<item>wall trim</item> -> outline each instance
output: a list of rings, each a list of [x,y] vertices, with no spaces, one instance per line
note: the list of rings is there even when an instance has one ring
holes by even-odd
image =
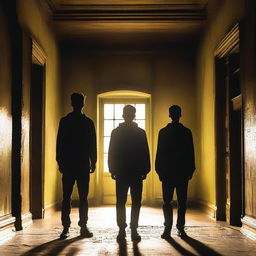
[[[220,42],[217,46],[214,52],[214,55],[219,58],[223,58],[226,55],[231,52],[231,51],[239,42],[239,24],[237,23],[226,35]]]
[[[195,201],[190,201],[188,205],[190,205],[192,207],[198,208],[204,212],[209,216],[212,218],[216,219],[217,207],[217,206],[208,202],[202,200],[199,200]]]
[[[47,56],[45,52],[42,47],[38,44],[36,40],[32,38],[32,61],[34,64],[43,65],[46,63]]]
[[[15,235],[15,217],[14,217],[10,214],[0,217],[0,245],[3,241],[4,242],[10,238]]]
[[[53,203],[48,205],[44,208],[44,218],[50,217],[52,214],[61,209],[61,202],[59,201],[57,201]]]
[[[245,216],[240,220],[242,221],[242,225],[241,232],[248,237],[254,240],[256,240],[256,218],[254,218],[249,216]]]
[[[29,211],[28,213],[26,213],[21,216],[22,224],[22,228],[26,228],[32,224],[33,223],[32,219],[32,215]]]

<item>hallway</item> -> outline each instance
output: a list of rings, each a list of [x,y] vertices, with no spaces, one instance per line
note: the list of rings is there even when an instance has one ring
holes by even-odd
[[[43,220],[36,220],[33,225],[22,231],[17,232],[14,237],[0,246],[1,255],[15,256],[20,255],[24,256],[39,255],[64,255],[68,256],[81,255],[178,255],[192,255],[215,256],[220,255],[245,256],[251,256],[255,255],[256,249],[256,245],[254,241],[247,238],[237,229],[222,222],[217,222],[199,211],[190,209],[187,215],[187,225],[186,230],[189,236],[186,241],[178,238],[173,228],[172,235],[173,239],[168,242],[159,238],[163,228],[162,224],[163,220],[162,212],[160,208],[142,207],[141,214],[139,231],[142,237],[142,241],[137,244],[132,243],[130,237],[129,229],[127,229],[127,235],[126,244],[118,244],[116,241],[117,228],[115,222],[115,207],[93,207],[89,209],[89,221],[88,225],[95,236],[89,239],[79,237],[79,227],[76,225],[78,217],[78,210],[73,208],[72,215],[71,237],[66,240],[59,240],[58,238],[62,228],[60,222],[60,211]],[[129,220],[129,208],[126,215]]]

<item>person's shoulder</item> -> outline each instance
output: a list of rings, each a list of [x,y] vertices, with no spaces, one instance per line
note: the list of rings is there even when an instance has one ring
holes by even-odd
[[[181,127],[184,131],[185,132],[188,134],[191,134],[192,133],[190,129],[182,124],[181,123]]]
[[[168,132],[170,130],[171,126],[172,125],[168,124],[167,125],[159,130],[159,133],[163,134],[164,133]]]
[[[83,113],[83,117],[85,121],[91,124],[94,124],[94,121],[90,118],[84,114]]]
[[[60,122],[65,122],[69,120],[70,120],[71,116],[72,113],[68,113],[68,114],[60,119]]]

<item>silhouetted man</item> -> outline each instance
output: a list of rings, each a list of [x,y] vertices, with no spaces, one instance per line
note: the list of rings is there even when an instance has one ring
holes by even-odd
[[[142,239],[137,232],[138,223],[141,204],[143,181],[150,170],[150,159],[148,145],[145,131],[142,129],[133,121],[135,117],[136,109],[130,105],[126,105],[123,109],[123,117],[125,122],[120,124],[117,128],[112,131],[108,155],[108,160],[109,168],[112,178],[116,180],[116,200],[117,224],[119,228],[119,232],[117,238],[118,241],[125,239],[126,235],[125,228],[127,227],[126,220],[126,210],[125,206],[127,199],[128,188],[130,188],[132,202],[130,226],[131,230],[131,237],[133,241],[138,241]]]
[[[173,222],[173,208],[171,204],[173,198],[173,194],[175,187],[178,201],[178,217],[176,226],[178,230],[178,235],[182,237],[187,236],[184,230],[187,196],[188,182],[192,177],[195,168],[194,151],[193,140],[191,131],[180,123],[179,120],[181,116],[181,107],[174,105],[169,108],[169,115],[172,119],[172,123],[170,123],[159,131],[158,143],[155,166],[156,171],[162,184],[163,200],[164,201],[163,210],[165,222],[164,223],[165,228],[161,237],[165,239],[170,238],[170,234]]]
[[[88,203],[87,199],[89,187],[90,173],[94,173],[97,156],[96,149],[96,138],[94,122],[82,113],[82,109],[84,106],[84,95],[77,93],[73,93],[71,96],[71,104],[73,108],[73,112],[62,118],[60,121],[57,139],[57,153],[56,157],[59,167],[59,169],[62,174],[63,195],[61,219],[63,227],[63,231],[60,236],[63,240],[69,236],[69,229],[71,222],[70,218],[71,204],[71,196],[75,182],[77,183],[80,203],[79,208],[79,220],[78,224],[81,228],[80,233],[82,237],[91,237],[94,235],[87,229],[88,211]]]

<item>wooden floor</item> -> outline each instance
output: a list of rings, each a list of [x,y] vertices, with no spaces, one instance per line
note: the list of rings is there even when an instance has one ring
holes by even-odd
[[[176,228],[172,229],[172,238],[169,242],[160,238],[163,228],[162,224],[163,222],[162,210],[158,208],[143,207],[141,211],[139,232],[142,237],[142,241],[138,243],[132,243],[130,237],[130,230],[127,228],[127,237],[126,242],[120,244],[116,242],[116,235],[118,230],[115,221],[115,207],[97,207],[89,209],[89,220],[88,225],[90,229],[94,234],[93,238],[88,239],[79,237],[79,233],[80,229],[77,225],[78,217],[78,209],[72,209],[72,217],[71,236],[66,240],[59,240],[59,235],[62,230],[60,219],[60,212],[57,212],[47,219],[34,221],[33,225],[18,233],[12,238],[0,245],[0,256],[15,256],[20,255],[25,256],[38,255],[42,256],[61,255],[71,256],[80,255],[163,255],[192,255],[215,256],[219,255],[236,256],[246,255],[251,256],[256,256],[256,242],[245,237],[237,228],[229,226],[224,223],[214,221],[201,212],[194,210],[188,210],[186,229],[189,238],[185,240],[180,239],[176,234]],[[128,207],[127,212],[128,221],[130,209]]]

